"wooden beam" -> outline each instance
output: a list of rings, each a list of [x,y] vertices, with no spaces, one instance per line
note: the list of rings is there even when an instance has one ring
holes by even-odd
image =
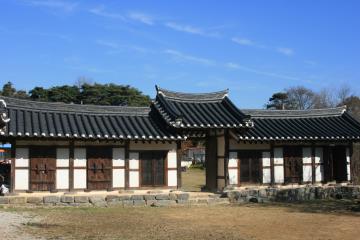
[[[182,177],[181,164],[182,159],[181,148],[181,141],[177,141],[177,188],[180,188],[182,185],[182,179],[181,175]]]
[[[128,139],[126,142],[125,140],[125,150],[124,148],[125,154],[125,189],[128,189],[129,187],[129,147],[130,143]]]
[[[70,192],[74,190],[74,147],[74,141],[72,140],[69,145],[69,190]]]
[[[15,140],[14,140],[10,142],[11,146],[11,151],[10,155],[11,159],[11,175],[10,188],[10,192],[14,192],[15,188],[15,161],[16,147]]]
[[[225,143],[224,150],[224,171],[225,183],[225,187],[227,187],[229,183],[228,165],[229,157],[229,130],[227,129],[225,129],[224,136],[225,140],[224,138]]]
[[[312,144],[311,149],[311,156],[312,172],[312,183],[313,185],[316,181],[316,177],[315,162],[316,153],[316,149],[314,144]]]
[[[275,184],[274,167],[274,147],[273,143],[271,143],[270,148],[270,161],[271,177],[271,185],[274,185]]]

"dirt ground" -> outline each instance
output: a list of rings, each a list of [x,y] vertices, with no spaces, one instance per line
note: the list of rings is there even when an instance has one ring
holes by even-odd
[[[181,178],[182,180],[182,185],[181,190],[191,192],[200,192],[202,187],[204,186],[206,181],[205,178],[205,170],[197,169],[192,169],[190,168],[180,174],[182,174]]]
[[[27,217],[27,222],[23,223],[18,230],[34,238],[41,237],[48,239],[280,239],[288,240],[295,239],[359,239],[360,233],[360,220],[359,203],[342,201],[331,201],[329,202],[317,202],[302,204],[255,204],[231,206],[168,207],[160,208],[143,207],[125,208],[118,207],[104,208],[76,208],[72,207],[60,208],[10,209],[0,211],[0,215],[4,214],[33,216],[32,220]]]

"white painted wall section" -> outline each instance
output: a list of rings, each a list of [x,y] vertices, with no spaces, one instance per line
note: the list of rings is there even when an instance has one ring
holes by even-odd
[[[167,167],[170,168],[177,168],[177,154],[176,150],[169,150],[167,156]],[[172,170],[168,170],[167,183],[169,187],[176,187],[177,185],[177,170],[173,169]]]
[[[57,156],[56,165],[58,167],[69,167],[69,149],[67,148],[57,148],[56,151],[57,152],[56,155]]]
[[[69,170],[67,169],[57,169],[56,172],[56,189],[69,189]]]
[[[350,181],[351,179],[351,172],[350,165],[351,167],[350,162],[350,157],[351,159],[350,154],[350,149],[348,148],[346,148],[346,161],[347,167],[346,165],[347,169],[347,180]]]
[[[266,183],[271,183],[271,170],[270,168],[271,164],[270,160],[271,156],[270,152],[262,152],[262,157],[263,175],[263,183],[268,184]]]
[[[177,185],[177,171],[175,170],[168,170],[168,186],[171,187],[176,187]]]
[[[15,172],[15,190],[28,190],[29,188],[29,170],[25,169],[16,169]]]
[[[307,164],[311,164],[312,162],[312,156],[311,158],[312,149],[309,147],[304,147],[302,150],[303,158],[302,156],[303,168],[303,181],[306,182],[311,182],[312,180],[312,165],[305,165]]]
[[[274,148],[274,177],[275,183],[284,183],[284,166],[283,152],[283,148]]]
[[[74,169],[74,189],[83,189],[87,188],[87,176],[86,169]]]
[[[87,166],[86,153],[86,148],[75,148],[74,151],[74,167],[85,167]]]
[[[125,186],[125,169],[113,169],[113,187],[116,188],[124,188]]]
[[[15,167],[29,167],[29,149],[27,148],[16,148],[15,159]]]
[[[129,155],[129,187],[138,187],[140,186],[139,181],[139,153],[137,152],[130,152]]]
[[[322,147],[319,147],[315,148],[315,180],[316,182],[320,182],[324,180],[324,174],[323,157],[323,149]]]
[[[237,185],[238,183],[238,157],[237,152],[229,152],[228,170],[229,180],[229,184],[232,185]]]

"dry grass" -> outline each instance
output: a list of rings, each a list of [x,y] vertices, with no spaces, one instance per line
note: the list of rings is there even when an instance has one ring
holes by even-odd
[[[187,172],[182,172],[182,177],[181,175],[182,181],[182,185],[181,189],[184,191],[194,192],[198,192],[202,190],[201,189],[205,184],[205,170],[197,169],[191,169],[191,168],[186,171]]]
[[[303,204],[282,204],[274,205],[254,204],[235,206],[217,206],[158,208],[141,207],[135,208],[80,208],[16,209],[17,212],[27,212],[43,219],[40,223],[35,221],[24,225],[26,231],[35,236],[45,236],[49,239],[280,239],[288,240],[295,239],[358,239],[360,231],[360,214],[349,210],[357,203],[351,202],[339,201],[335,202],[318,202]]]

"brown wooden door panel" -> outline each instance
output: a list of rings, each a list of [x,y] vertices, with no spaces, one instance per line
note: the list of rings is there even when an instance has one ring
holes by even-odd
[[[239,175],[240,183],[261,183],[262,179],[262,167],[261,160],[262,152],[260,151],[244,150],[245,151],[241,151],[238,153],[239,163]]]
[[[346,153],[346,147],[344,146],[337,146],[332,148],[332,153],[333,173],[333,178],[338,182],[348,181],[347,180],[347,172]]]
[[[92,147],[87,149],[87,174],[88,184],[87,188],[90,190],[106,190],[112,188],[112,148],[106,147]]]
[[[30,190],[35,191],[50,191],[55,189],[56,171],[56,149],[53,147],[31,147],[30,150]]]
[[[143,186],[164,186],[165,184],[165,163],[167,151],[146,151],[146,152],[142,152],[140,155],[140,163],[141,181],[140,185]]]
[[[285,175],[284,177],[285,183],[301,183],[302,179],[302,147],[294,146],[288,146],[283,148],[284,150],[284,154],[283,152],[284,158],[284,169]]]

